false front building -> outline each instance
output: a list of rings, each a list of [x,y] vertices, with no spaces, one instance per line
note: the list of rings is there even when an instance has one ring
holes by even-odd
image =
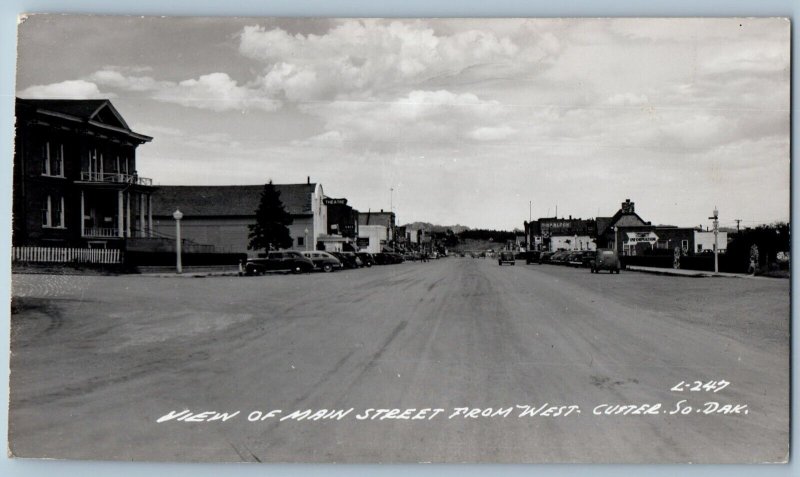
[[[13,245],[18,246],[27,245],[61,247],[123,248],[128,237],[148,237],[152,231],[151,196],[154,190],[151,180],[139,176],[136,171],[136,150],[139,145],[151,141],[151,137],[133,132],[109,100],[34,100],[17,98],[16,103],[16,127],[13,188]]]

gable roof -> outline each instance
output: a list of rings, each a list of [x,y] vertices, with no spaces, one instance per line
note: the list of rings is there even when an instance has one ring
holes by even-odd
[[[39,113],[53,115],[70,120],[84,122],[103,128],[123,132],[144,142],[152,141],[152,137],[140,134],[132,131],[121,115],[108,99],[73,100],[69,99],[29,99],[17,98],[17,106],[28,107],[34,109]]]
[[[255,212],[259,204],[264,185],[193,186],[169,186],[159,186],[152,195],[153,216],[170,217],[177,208],[187,217],[255,216]],[[315,183],[308,184],[275,184],[285,208],[292,215],[312,215],[311,199],[316,187]]]
[[[601,236],[601,235],[605,234],[606,230],[611,226],[612,221],[612,217],[596,217],[597,236]]]

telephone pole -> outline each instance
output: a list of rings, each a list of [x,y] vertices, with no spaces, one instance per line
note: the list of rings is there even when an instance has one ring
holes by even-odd
[[[714,228],[713,230],[714,234],[714,272],[718,274],[718,242],[719,222],[718,217],[719,219],[718,210],[716,206],[715,206],[712,217],[709,217],[709,219],[714,219],[712,223]]]
[[[735,220],[737,224],[737,236],[740,232],[740,225],[741,219],[735,219]]]

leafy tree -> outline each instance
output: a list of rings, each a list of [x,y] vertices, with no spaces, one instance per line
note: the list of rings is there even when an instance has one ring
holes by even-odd
[[[292,217],[285,209],[284,205],[280,199],[280,194],[271,181],[263,187],[259,205],[256,211],[256,223],[248,226],[250,231],[248,249],[253,250],[263,250],[267,251],[274,249],[290,248],[293,243],[288,227],[293,221]]]

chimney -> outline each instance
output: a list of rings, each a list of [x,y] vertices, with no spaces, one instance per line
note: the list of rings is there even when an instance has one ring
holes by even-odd
[[[634,202],[631,202],[630,199],[626,199],[626,201],[621,204],[621,209],[624,214],[630,214],[634,213]]]
[[[310,176],[307,176],[307,184],[311,185],[310,184]]]

